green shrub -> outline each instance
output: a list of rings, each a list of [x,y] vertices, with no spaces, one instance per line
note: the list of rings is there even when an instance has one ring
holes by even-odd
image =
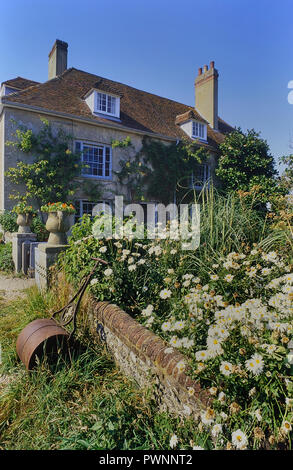
[[[4,211],[0,216],[0,224],[4,232],[18,232],[18,226],[16,222],[17,216],[16,212],[8,211]],[[32,221],[31,227],[31,231],[37,235],[37,241],[43,242],[47,240],[49,235],[48,231],[46,230],[45,225],[41,220],[39,216],[35,216]]]
[[[41,242],[46,241],[47,241],[49,234],[47,230],[46,229],[45,225],[37,215],[36,217],[34,217],[32,221],[31,228],[32,232],[36,234],[37,236],[37,241]]]
[[[4,211],[4,212],[0,214],[0,225],[1,225],[4,232],[15,232],[18,230],[18,226],[16,222],[17,216],[17,214],[10,211]]]
[[[14,264],[12,258],[12,245],[11,243],[7,243],[5,244],[1,244],[0,247],[0,270],[3,271],[9,272],[13,271],[14,267]]]

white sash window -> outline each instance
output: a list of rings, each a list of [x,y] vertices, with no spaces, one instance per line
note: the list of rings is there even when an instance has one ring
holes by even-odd
[[[86,166],[82,171],[82,175],[86,177],[91,177],[105,179],[112,179],[112,147],[104,145],[94,144],[83,142],[76,142],[76,151],[81,152],[81,157],[82,161]]]

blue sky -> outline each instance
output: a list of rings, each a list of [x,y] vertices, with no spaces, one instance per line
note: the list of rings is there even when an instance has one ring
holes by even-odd
[[[1,0],[1,38],[0,82],[19,76],[39,81],[47,81],[48,65],[48,54],[56,38],[66,41],[69,45],[68,65],[188,104],[194,105],[194,81],[198,68],[214,60],[219,73],[219,115],[231,124],[245,129],[254,128],[267,140],[274,156],[293,153],[289,143],[293,138],[293,106],[288,103],[288,82],[293,79],[293,33],[292,22],[293,0],[180,0],[16,0],[10,2]]]

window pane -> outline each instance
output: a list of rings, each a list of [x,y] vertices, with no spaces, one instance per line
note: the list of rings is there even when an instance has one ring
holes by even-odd
[[[193,137],[198,137],[204,139],[205,137],[205,125],[197,122],[193,122],[192,127],[192,133]]]
[[[111,177],[111,147],[101,146],[95,146],[87,144],[83,145],[82,159],[83,163],[88,166],[82,170],[82,174],[85,175],[103,177]]]
[[[204,164],[198,164],[197,166],[196,164],[195,170],[193,174],[192,181],[192,185],[194,186],[201,187],[207,182],[208,178],[208,165]]]
[[[97,106],[98,110],[105,111],[106,111],[106,94],[98,93],[97,96]]]
[[[107,97],[108,99],[107,112],[113,114],[115,114],[115,104],[116,100],[115,97],[109,96]]]

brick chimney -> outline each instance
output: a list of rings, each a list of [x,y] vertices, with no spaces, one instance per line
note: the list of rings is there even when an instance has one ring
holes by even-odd
[[[214,61],[210,61],[210,68],[206,65],[198,70],[198,75],[195,80],[195,107],[198,112],[208,121],[212,128],[218,130],[218,77],[219,75],[217,71],[214,66],[215,65]]]
[[[63,73],[67,68],[67,55],[68,43],[64,42],[57,39],[54,44],[50,53],[49,53],[48,76],[49,80]]]

